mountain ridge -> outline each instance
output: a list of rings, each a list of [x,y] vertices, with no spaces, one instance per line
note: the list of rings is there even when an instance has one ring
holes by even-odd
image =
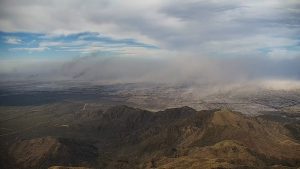
[[[70,114],[63,115],[56,119],[56,124],[61,119],[68,124],[68,128],[40,128],[42,135],[28,137],[18,141],[10,146],[9,151],[13,159],[19,160],[24,159],[22,163],[15,161],[22,168],[27,169],[25,161],[29,157],[42,160],[36,162],[32,161],[31,167],[37,167],[49,164],[48,166],[72,166],[113,169],[117,168],[192,168],[272,168],[280,166],[292,168],[300,167],[300,147],[299,140],[295,139],[291,130],[283,123],[267,119],[263,116],[254,117],[245,115],[228,109],[218,109],[197,111],[189,107],[172,108],[162,111],[154,112],[122,105],[112,107],[105,110],[79,111],[71,118]],[[67,152],[66,159],[70,163],[62,163],[58,160],[53,162],[47,158],[42,158],[43,154],[47,157],[51,156],[55,159]],[[49,152],[51,145],[63,145],[66,149],[58,153]],[[42,150],[46,147],[48,152],[40,154],[32,150]],[[54,136],[47,136],[47,132],[56,134]],[[80,151],[80,155],[73,155]],[[42,140],[46,140],[46,146]],[[85,155],[91,157],[86,159]],[[52,142],[56,144],[47,144]]]

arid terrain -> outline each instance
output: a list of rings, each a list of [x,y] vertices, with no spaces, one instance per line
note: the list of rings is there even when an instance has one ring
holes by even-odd
[[[0,169],[300,169],[300,0],[125,0],[0,0]]]
[[[240,90],[220,92],[204,95],[197,95],[201,99],[196,99],[195,92],[188,93],[188,88],[184,86],[169,87],[165,86],[144,86],[136,84],[119,85],[114,86],[88,87],[75,87],[50,90],[47,86],[36,90],[21,88],[6,88],[1,93],[0,122],[1,134],[1,168],[10,169],[16,168],[23,169],[40,168],[62,169],[105,168],[109,169],[120,168],[159,168],[163,169],[180,168],[237,168],[295,168],[300,167],[300,136],[299,91],[280,91],[262,90],[256,93]]]

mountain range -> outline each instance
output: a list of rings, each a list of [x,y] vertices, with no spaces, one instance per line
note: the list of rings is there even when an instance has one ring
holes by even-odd
[[[2,133],[2,150],[1,165],[8,169],[17,167],[21,169],[38,168],[64,169],[69,167],[104,168],[108,169],[119,168],[159,168],[163,169],[180,168],[220,168],[296,168],[300,166],[299,114],[283,114],[279,115],[275,113],[256,116],[248,116],[226,108],[197,111],[189,107],[173,108],[155,112],[126,106],[114,106],[103,109],[84,110],[76,111],[76,105],[70,105],[74,110],[68,109],[61,105],[56,105],[55,109],[50,106],[41,111],[37,111],[30,115],[1,122],[1,128],[8,128],[12,122],[19,122],[23,131],[12,133]],[[29,116],[33,116],[39,119],[48,119],[45,123],[37,124],[28,129],[21,126],[37,120]],[[292,118],[295,120],[289,120],[285,118]],[[61,111],[54,113],[53,110]]]

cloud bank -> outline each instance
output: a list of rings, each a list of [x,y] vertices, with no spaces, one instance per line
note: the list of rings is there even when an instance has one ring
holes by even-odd
[[[262,0],[220,0],[216,1],[190,0],[183,1],[175,0],[149,0],[144,1],[130,0],[126,1],[108,0],[91,0],[83,2],[78,0],[50,1],[26,0],[27,1],[3,0],[0,4],[0,72],[1,76],[9,79],[15,77],[45,79],[75,79],[88,81],[115,82],[183,82],[200,83],[204,82],[225,83],[251,80],[272,79],[285,79],[298,81],[300,77],[300,2],[296,0]]]

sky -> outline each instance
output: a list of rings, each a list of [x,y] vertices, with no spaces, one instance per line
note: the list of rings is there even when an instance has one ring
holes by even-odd
[[[0,0],[0,79],[41,80],[78,80],[116,83],[125,82],[180,82],[203,83],[207,82],[222,83],[259,80],[283,80],[300,81],[300,0],[294,0],[180,0],[88,0],[84,1],[74,0],[25,0],[21,1],[13,0]]]

